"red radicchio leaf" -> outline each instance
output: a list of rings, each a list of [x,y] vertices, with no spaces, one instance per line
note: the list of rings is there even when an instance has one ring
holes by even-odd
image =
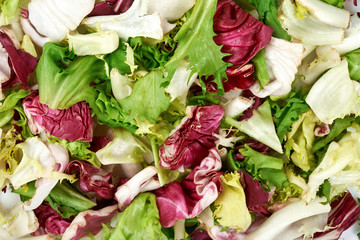
[[[335,240],[339,239],[339,238],[343,231],[344,231],[356,223],[359,218],[360,214],[360,208],[355,200],[348,191],[345,195],[336,200],[331,203],[331,209],[328,220],[328,224],[331,228],[327,231],[323,232],[318,232],[314,234],[314,239],[319,240]]]
[[[201,229],[197,229],[190,234],[190,239],[193,240],[212,240],[212,239],[207,232],[207,231]]]
[[[29,88],[26,83],[30,75],[34,70],[37,64],[38,59],[20,49],[16,49],[12,41],[8,35],[0,30],[0,43],[5,49],[9,56],[9,61],[12,69],[12,73],[10,78],[7,82],[3,83],[3,88],[7,88],[16,83],[21,83],[22,87],[26,89]]]
[[[246,172],[241,171],[238,171],[242,174],[244,181],[245,186],[244,189],[245,194],[246,198],[246,205],[251,212],[260,214],[261,215],[266,216],[270,216],[271,214],[264,206],[264,204],[267,204],[270,198],[270,194],[267,192],[265,192],[261,186],[260,182],[255,179],[254,179]]]
[[[92,142],[91,141],[89,150],[95,152],[103,148],[111,141],[108,137],[104,136],[94,136]]]
[[[117,205],[113,205],[101,209],[96,211],[92,210],[88,210],[80,213],[76,216],[64,233],[62,239],[73,240],[77,240],[83,237],[89,236],[88,234],[89,232],[95,235],[103,228],[102,225],[103,223],[106,224],[112,219],[114,215],[118,212]]]
[[[51,109],[45,104],[39,103],[39,96],[34,92],[26,97],[23,102],[24,111],[29,121],[30,130],[35,134],[39,133],[43,128],[51,135],[61,139],[65,139],[68,141],[81,141],[88,142],[92,140],[93,132],[93,125],[94,123],[91,117],[91,111],[86,102],[79,102],[66,109]]]
[[[110,184],[112,176],[112,172],[108,172],[101,168],[97,168],[93,166],[89,163],[76,160],[71,162],[70,162],[67,168],[66,172],[69,174],[78,173],[80,180],[80,187],[82,191],[86,192],[90,192],[92,191],[97,193],[101,197],[105,199],[112,199],[114,194],[112,190],[116,187],[114,185]]]
[[[218,197],[218,193],[222,190],[220,176],[222,173],[218,172],[221,168],[221,160],[219,154],[215,148],[210,150],[210,151],[208,156],[202,161],[200,166],[195,167],[191,173],[186,178],[180,182],[173,182],[163,188],[160,188],[155,191],[157,205],[159,210],[160,222],[162,226],[167,227],[173,226],[176,221],[181,219],[192,218],[199,214],[204,209],[210,205]]]
[[[240,8],[236,3],[231,0],[220,0],[217,6],[217,10],[214,16],[214,30],[217,35],[213,38],[217,45],[223,45],[222,52],[229,53],[232,55],[224,57],[224,60],[240,67],[244,65],[260,51],[264,47],[270,42],[273,29],[267,26],[260,21],[256,19]]]
[[[47,202],[42,202],[44,203],[34,210],[34,212],[39,222],[39,229],[31,235],[39,236],[37,235],[43,235],[45,230],[46,233],[50,233],[56,235],[63,234],[68,227],[69,227],[72,220],[71,218],[66,219],[64,218],[50,206]]]
[[[243,10],[232,0],[220,0],[217,5],[217,9],[215,14],[213,27],[214,31],[217,35],[214,38],[215,44],[223,46],[221,50],[222,52],[231,54],[228,56],[224,57],[224,61],[234,64],[230,67],[229,67],[226,72],[228,76],[228,81],[224,82],[225,91],[229,91],[233,89],[248,89],[252,84],[254,80],[254,68],[253,64],[249,62],[258,52],[270,42],[273,29],[267,26],[260,21],[256,19]],[[245,69],[243,68],[247,63],[248,65]]]
[[[90,14],[87,16],[97,16],[110,15],[114,15],[126,12],[131,6],[133,2],[133,0],[106,0],[95,4],[94,8]]]
[[[174,170],[180,168],[193,168],[200,164],[201,160],[205,158],[209,153],[209,149],[215,147],[215,143],[216,137],[211,134],[218,133],[218,129],[225,110],[219,105],[205,105],[203,106],[192,106],[187,108],[188,117],[166,140],[159,148],[160,164],[162,167]]]
[[[228,77],[228,80],[223,82],[223,85],[226,92],[227,92],[234,89],[246,89],[250,88],[253,83],[254,79],[254,66],[252,63],[248,63],[241,67],[232,66],[227,68],[226,73]]]

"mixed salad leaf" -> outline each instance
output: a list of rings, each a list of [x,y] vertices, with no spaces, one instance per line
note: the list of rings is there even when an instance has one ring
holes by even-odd
[[[0,239],[102,240],[119,239],[221,239],[244,240],[338,239],[346,233],[354,235],[359,217],[360,163],[360,2],[347,0],[175,0],[0,0],[0,188]]]

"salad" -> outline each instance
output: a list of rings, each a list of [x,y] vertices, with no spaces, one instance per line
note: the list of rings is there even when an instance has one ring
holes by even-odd
[[[338,239],[342,237],[357,239],[355,230],[359,223],[360,209],[358,202],[360,175],[360,2],[350,0],[169,0],[0,0],[0,188],[0,239],[58,239],[67,240],[90,239],[226,239],[247,240]]]

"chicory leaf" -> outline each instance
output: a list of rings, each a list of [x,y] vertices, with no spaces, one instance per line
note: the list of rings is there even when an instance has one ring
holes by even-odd
[[[228,117],[225,118],[225,121],[229,124],[239,129],[240,131],[245,133],[255,139],[265,144],[280,153],[283,152],[281,144],[275,130],[275,126],[273,122],[272,116],[271,114],[270,105],[268,101],[264,102],[258,109],[253,111],[253,116],[247,119],[241,121],[237,121],[232,118]]]

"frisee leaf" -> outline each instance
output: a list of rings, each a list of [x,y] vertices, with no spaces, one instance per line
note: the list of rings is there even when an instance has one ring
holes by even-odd
[[[222,80],[227,78],[225,71],[228,64],[221,59],[227,55],[227,54],[221,52],[221,46],[216,45],[213,39],[215,35],[213,28],[213,17],[215,13],[217,4],[217,0],[198,0],[195,5],[189,18],[180,29],[174,39],[178,44],[174,55],[165,66],[168,73],[167,79],[169,82],[181,60],[185,59],[190,62],[188,68],[192,70],[191,77],[195,72],[199,73],[199,79],[203,76],[207,78],[213,75],[214,81],[217,85],[219,94],[223,94],[224,92]]]

